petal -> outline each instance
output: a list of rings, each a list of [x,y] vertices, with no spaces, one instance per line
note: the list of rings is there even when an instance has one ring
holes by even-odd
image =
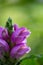
[[[14,43],[18,43],[22,42],[25,38],[24,36],[16,36],[16,34],[17,33],[13,32],[11,38],[11,42]]]
[[[13,47],[10,53],[11,58],[12,57],[15,56],[16,52],[17,53],[21,46],[24,46],[22,45],[15,45],[17,46]]]
[[[22,32],[20,36],[24,36],[25,37],[30,36],[30,31],[25,31],[27,32]]]
[[[6,52],[10,51],[9,50],[9,46],[7,42],[1,39],[0,40],[0,47],[3,47]]]
[[[16,57],[14,58],[18,58],[24,55],[25,53],[30,52],[30,48],[25,45],[27,44],[20,44],[22,45],[18,45],[14,47],[11,51],[10,55],[12,58]]]
[[[17,59],[21,57],[25,54],[30,52],[31,50],[31,48],[29,47],[25,47],[27,48],[24,48],[18,51],[17,55],[16,56]]]
[[[16,44],[20,43],[20,42],[24,41],[25,37],[21,36],[23,37],[17,37],[15,40]]]
[[[8,37],[8,32],[6,28],[0,27],[0,38],[3,39],[7,39]]]
[[[16,46],[12,48],[11,52],[11,56],[13,54],[16,54],[18,50],[19,50],[21,45],[16,45]]]
[[[29,49],[27,46],[26,48],[24,48],[18,51],[18,54],[21,55],[25,54]]]
[[[21,28],[17,29],[19,30],[14,31],[15,37],[18,37],[21,32],[25,30],[25,28],[23,27]]]
[[[23,33],[19,36],[15,38],[16,45],[17,44],[21,42],[24,41],[29,34],[29,32],[25,32]]]
[[[20,28],[19,28],[12,33],[11,38],[11,42],[14,44],[18,44],[22,42],[29,36],[30,36],[30,34],[31,32],[26,29],[28,28],[22,27]]]
[[[27,28],[22,27],[12,33],[11,40],[13,44],[16,40],[17,43],[22,41],[28,37],[28,35],[29,37],[31,32],[26,29]]]
[[[22,44],[20,43],[26,44],[27,42],[28,41],[24,38],[19,38],[15,41],[17,45],[18,44]]]
[[[30,31],[27,31],[23,32],[17,37],[15,39],[16,44],[17,44],[23,41],[29,36],[30,36]]]
[[[17,28],[19,28],[17,24],[13,24],[15,25],[13,26],[15,31],[19,29]]]
[[[27,43],[27,41],[25,38],[21,43],[25,43],[23,44]]]
[[[25,29],[26,28],[22,27],[18,29],[20,30],[17,31],[17,36],[21,34]]]
[[[5,29],[2,31],[2,35],[3,39],[7,40],[9,37],[7,29]]]

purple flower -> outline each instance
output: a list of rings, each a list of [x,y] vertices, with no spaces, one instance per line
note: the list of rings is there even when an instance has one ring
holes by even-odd
[[[25,28],[23,27],[19,28],[15,23],[14,28],[14,32],[12,33],[11,40],[11,41],[14,45],[15,43],[18,44],[21,42],[23,42],[29,35],[30,37],[30,33],[32,33]]]
[[[9,46],[7,42],[1,39],[0,40],[0,58],[4,55],[2,54],[9,51]]]
[[[20,43],[20,45],[15,45],[17,46],[13,47],[10,54],[11,58],[16,58],[17,59],[21,57],[25,54],[30,52],[31,50],[31,48],[27,46],[25,45],[27,44]]]
[[[8,52],[8,54],[10,54],[10,56],[11,58],[16,58],[17,59],[21,57],[25,54],[31,51],[31,48],[26,45],[27,42],[26,41],[27,41],[27,37],[30,36],[30,34],[31,32],[27,30],[27,28],[23,27],[19,28],[18,25],[15,24],[13,27],[13,28],[14,29],[13,32],[11,32],[12,29],[12,27],[11,27],[11,30],[10,30],[10,27],[8,27],[8,29],[7,28],[0,27],[0,58],[3,56],[3,53]],[[9,32],[9,30],[11,31]],[[10,33],[11,32],[11,34]]]
[[[0,27],[0,38],[3,39],[7,40],[8,36],[8,32],[6,28]]]
[[[14,28],[14,30],[11,36],[11,41],[13,45],[13,49],[12,47],[10,54],[10,57],[15,58],[17,59],[21,57],[25,54],[31,51],[31,48],[26,45],[26,40],[29,35],[30,37],[30,33],[32,33],[25,28],[23,27],[19,28],[15,23]]]

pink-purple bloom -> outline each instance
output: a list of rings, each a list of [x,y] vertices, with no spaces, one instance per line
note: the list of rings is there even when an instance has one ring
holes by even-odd
[[[18,44],[22,42],[29,36],[30,36],[30,33],[32,33],[25,28],[23,27],[19,28],[15,23],[14,28],[14,32],[12,33],[11,40],[14,45],[15,43]]]
[[[8,36],[8,32],[6,28],[0,27],[0,39],[4,39],[7,40]]]
[[[0,58],[2,58],[2,57],[5,52],[9,52],[9,46],[7,42],[2,39],[0,39]]]
[[[29,53],[31,51],[31,48],[27,46],[26,41],[27,41],[27,37],[30,36],[30,34],[31,32],[27,30],[27,28],[23,27],[19,28],[19,26],[15,24],[13,25],[13,31],[11,35],[10,36],[7,28],[0,27],[0,56],[1,56],[1,51],[3,50],[4,52],[7,52],[10,55],[11,58],[15,58],[17,59],[23,56],[24,54]],[[3,49],[1,50],[1,49]]]
[[[27,44],[21,43],[19,44],[21,45],[16,45],[16,46],[12,48],[11,53],[10,52],[11,57],[15,58],[19,58],[23,56],[25,54],[30,52],[31,48],[27,46],[25,45]]]

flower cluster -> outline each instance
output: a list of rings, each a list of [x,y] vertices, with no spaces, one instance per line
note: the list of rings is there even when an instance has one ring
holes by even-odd
[[[0,59],[5,55],[3,54],[8,53],[10,58],[16,58],[17,59],[21,57],[25,54],[29,52],[30,52],[31,48],[26,45],[26,40],[29,35],[30,37],[30,33],[32,33],[26,29],[28,28],[23,27],[19,28],[19,26],[17,24],[11,25],[11,21],[9,21],[11,20],[7,21],[6,25],[7,24],[5,28],[1,27],[0,28]]]

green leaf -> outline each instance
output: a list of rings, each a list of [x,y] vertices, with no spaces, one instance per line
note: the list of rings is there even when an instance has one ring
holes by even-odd
[[[22,61],[20,65],[39,65],[37,61],[34,59],[24,59],[26,60]]]
[[[43,65],[43,55],[31,55],[29,56],[28,56],[20,60],[17,64],[18,65]]]
[[[38,60],[37,60],[40,65],[43,65],[43,55],[39,57]]]

